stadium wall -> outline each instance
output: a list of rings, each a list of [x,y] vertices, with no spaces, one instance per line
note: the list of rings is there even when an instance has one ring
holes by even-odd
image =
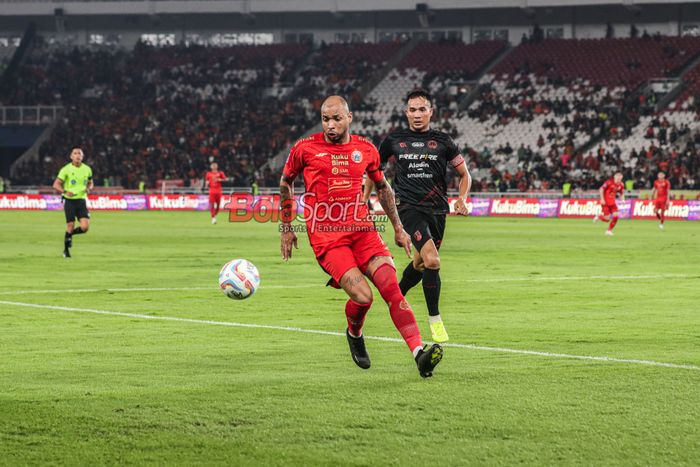
[[[296,10],[288,3],[289,10],[276,11],[267,7],[245,13],[242,3],[216,1],[208,2],[69,2],[60,4],[61,33],[59,32],[55,4],[50,2],[4,2],[0,0],[0,39],[10,39],[14,44],[30,21],[35,23],[39,35],[61,42],[77,45],[89,44],[91,37],[96,35],[122,37],[118,44],[131,49],[142,34],[174,34],[177,44],[185,39],[187,34],[244,33],[273,33],[275,42],[284,42],[289,34],[312,34],[316,43],[336,41],[336,33],[363,34],[367,41],[375,43],[384,32],[408,32],[412,34],[429,34],[434,31],[459,31],[465,42],[472,42],[480,31],[508,31],[508,40],[515,45],[538,24],[548,36],[550,31],[564,38],[605,38],[608,23],[613,27],[615,37],[629,37],[631,24],[635,24],[640,34],[646,29],[649,34],[678,35],[690,28],[700,26],[700,2],[635,3],[631,9],[613,2],[576,2],[551,1],[536,6],[530,1],[527,8],[520,8],[521,4],[499,8],[492,2],[487,1],[459,8],[439,8],[431,3],[429,21],[421,20],[415,9],[415,3],[397,2],[372,2],[371,9],[363,10],[353,2],[342,3],[340,9],[329,8],[329,1],[319,3],[315,9],[306,4],[306,10]],[[353,9],[343,10],[346,4],[353,4]]]
[[[601,212],[599,200],[590,198],[565,198],[561,199],[543,198],[476,198],[469,198],[468,206],[471,216],[478,217],[489,216],[502,217],[561,218],[591,218]],[[128,211],[151,210],[184,211],[208,211],[208,196],[192,194],[139,194],[137,195],[91,195],[88,200],[88,209],[96,211]],[[58,211],[63,208],[61,197],[57,195],[25,194],[0,194],[0,210]],[[260,195],[254,197],[250,194],[224,195],[222,202],[225,210],[230,208],[232,199],[237,209],[243,213],[253,212],[266,214],[279,210],[279,198],[275,195]],[[700,220],[700,200],[672,200],[665,217],[669,220]],[[655,219],[653,212],[653,202],[649,200],[627,200],[618,202],[621,219]],[[383,213],[381,206],[374,196],[371,201],[375,213]],[[457,198],[449,198],[451,214]],[[250,199],[253,203],[240,203],[242,199]],[[301,211],[303,203],[299,204]]]

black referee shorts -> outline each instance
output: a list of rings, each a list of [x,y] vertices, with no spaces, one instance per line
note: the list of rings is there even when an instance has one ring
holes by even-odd
[[[86,199],[64,199],[64,210],[66,221],[67,223],[74,222],[77,217],[77,219],[86,218],[90,218],[89,212],[87,206]]]
[[[419,253],[424,244],[431,239],[433,240],[437,249],[439,250],[444,234],[446,223],[446,214],[437,214],[429,213],[419,210],[412,206],[408,205],[398,206],[398,213],[405,230],[411,237],[414,246]]]

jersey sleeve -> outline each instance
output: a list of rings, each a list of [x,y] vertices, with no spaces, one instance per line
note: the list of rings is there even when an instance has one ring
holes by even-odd
[[[374,146],[370,145],[369,163],[368,164],[366,170],[368,177],[375,183],[383,179],[384,175],[381,169],[381,159],[380,154]]]
[[[463,157],[460,153],[459,149],[453,140],[450,137],[446,143],[446,157],[448,161],[452,167],[456,167],[466,162]]]
[[[296,143],[292,148],[285,164],[283,171],[283,175],[288,178],[293,180],[302,172],[304,167],[303,156],[303,151],[300,144]]]
[[[63,166],[57,175],[57,178],[63,181],[65,185],[68,175],[68,172],[66,166]]]
[[[93,176],[92,168],[90,167],[88,167],[88,173],[87,178],[88,180],[92,180]]]
[[[380,145],[378,152],[381,166],[385,165],[393,154],[392,146],[392,142],[390,136],[386,136]]]

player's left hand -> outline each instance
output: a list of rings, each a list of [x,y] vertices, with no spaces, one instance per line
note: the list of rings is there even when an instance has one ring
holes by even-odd
[[[408,257],[411,258],[412,256],[412,251],[411,238],[405,230],[401,229],[400,231],[395,231],[395,243],[404,249]]]
[[[297,237],[293,230],[286,230],[286,229],[281,232],[281,246],[280,248],[283,260],[288,261],[292,256],[292,246],[298,250]]]
[[[460,215],[467,216],[469,215],[468,209],[466,203],[463,199],[459,198],[455,203],[454,206],[455,212]]]

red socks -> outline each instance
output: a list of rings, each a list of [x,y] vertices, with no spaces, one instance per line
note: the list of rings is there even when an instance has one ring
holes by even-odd
[[[362,329],[366,315],[371,306],[371,302],[367,304],[359,304],[350,299],[346,302],[345,311],[349,332],[354,337],[360,337],[362,334]]]
[[[665,219],[665,211],[660,211],[659,217],[660,221],[660,225],[661,223],[663,226]]]
[[[616,224],[618,220],[618,218],[617,216],[613,216],[609,224],[608,230],[611,231],[612,231]]]
[[[217,205],[212,204],[210,208],[210,213],[212,218],[216,216],[217,215],[219,210]]]
[[[372,281],[389,307],[391,318],[395,326],[402,336],[411,351],[418,347],[422,347],[422,340],[419,329],[414,316],[413,311],[401,292],[397,281],[395,268],[390,264],[386,263],[379,266],[372,277]]]

